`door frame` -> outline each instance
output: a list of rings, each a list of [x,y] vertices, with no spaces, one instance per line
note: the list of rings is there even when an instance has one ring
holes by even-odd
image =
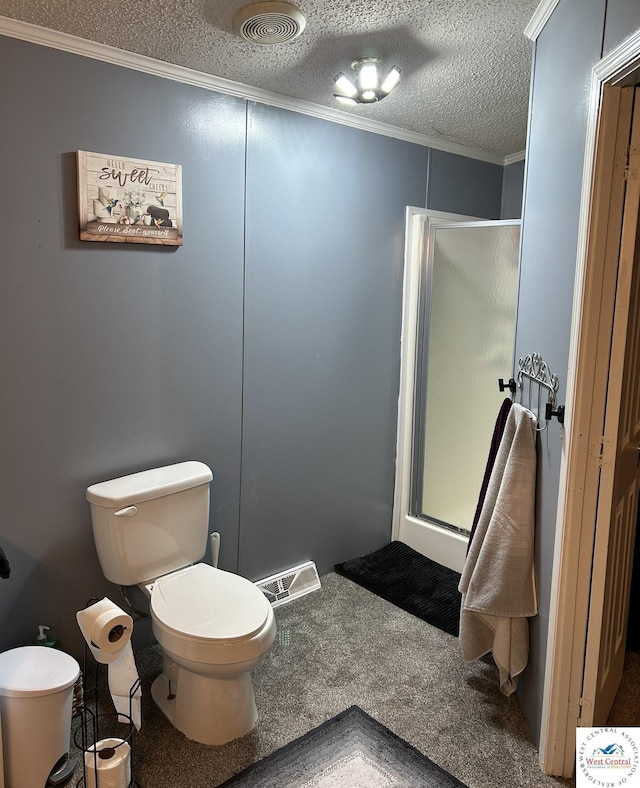
[[[402,541],[433,560],[458,572],[462,571],[467,551],[468,535],[448,529],[435,522],[410,515],[413,458],[416,360],[418,348],[419,312],[422,279],[424,272],[423,258],[427,251],[423,246],[425,224],[468,224],[493,226],[497,223],[505,225],[521,225],[521,219],[492,220],[408,206],[405,213],[405,246],[402,314],[400,383],[399,389],[394,500],[392,523],[392,539]]]
[[[613,150],[618,112],[613,92],[605,89],[632,84],[640,67],[640,33],[639,29],[593,67],[592,71],[580,214],[567,383],[567,416],[560,469],[560,478],[540,740],[540,766],[546,774],[571,776],[575,763],[575,730],[579,722],[586,641],[589,590],[593,560],[597,499],[596,484],[600,469],[601,443],[610,353],[607,346],[613,327],[613,311],[606,305],[611,296],[611,254],[607,254],[607,240],[618,221],[621,230],[622,215],[611,215],[610,197],[615,183],[616,162]]]

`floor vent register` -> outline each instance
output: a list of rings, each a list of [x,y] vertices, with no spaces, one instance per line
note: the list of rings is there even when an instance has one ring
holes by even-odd
[[[308,561],[300,565],[255,582],[256,586],[261,589],[274,608],[319,589],[321,585],[317,570],[314,562]]]

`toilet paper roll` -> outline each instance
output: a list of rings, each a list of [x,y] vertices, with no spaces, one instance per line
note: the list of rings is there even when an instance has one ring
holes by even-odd
[[[119,738],[107,738],[97,742],[84,753],[85,777],[85,788],[128,788],[131,782],[131,754],[130,745],[125,741]]]
[[[138,731],[141,725],[141,692],[137,670],[130,640],[133,628],[133,618],[106,597],[94,604],[80,611],[76,615],[79,627],[96,661],[108,665],[108,680],[110,692],[120,721],[127,722],[122,716],[130,717]],[[137,688],[131,698],[131,690],[137,683]]]
[[[133,626],[133,618],[106,597],[92,605],[78,612],[76,617],[81,631],[96,661],[106,664],[116,659],[131,637]]]
[[[129,722],[129,717],[138,731],[141,726],[141,689],[139,685],[139,679],[131,644],[127,643],[116,660],[108,664],[108,681],[110,693],[115,707],[118,713],[118,722]],[[131,694],[134,684],[137,684],[135,692]]]

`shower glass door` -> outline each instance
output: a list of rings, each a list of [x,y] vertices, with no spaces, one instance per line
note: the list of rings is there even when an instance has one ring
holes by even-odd
[[[518,275],[520,221],[499,222],[426,223],[425,267],[419,299],[414,415],[411,510],[413,516],[464,534],[470,531],[481,485],[496,416],[505,394],[499,391],[497,379],[512,376]]]

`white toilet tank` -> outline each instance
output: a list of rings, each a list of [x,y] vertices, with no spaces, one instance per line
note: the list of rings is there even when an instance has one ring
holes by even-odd
[[[92,485],[87,490],[86,497],[90,503],[94,538],[99,559],[105,578],[121,585],[132,585],[151,580],[201,560],[206,551],[209,513],[209,489],[213,474],[208,465],[195,461],[190,461],[148,470]]]

